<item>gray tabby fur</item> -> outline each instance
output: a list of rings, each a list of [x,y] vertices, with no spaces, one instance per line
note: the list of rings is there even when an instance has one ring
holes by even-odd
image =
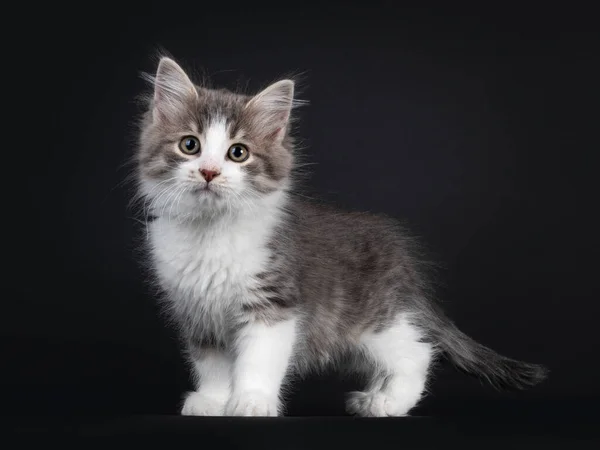
[[[204,308],[202,296],[183,289],[177,275],[165,275],[157,262],[160,258],[156,244],[149,244],[152,265],[171,317],[180,329],[187,354],[192,364],[203,361],[203,355],[221,352],[235,365],[239,334],[253,324],[261,323],[270,326],[294,319],[296,324],[292,353],[289,359],[286,377],[332,366],[344,366],[367,375],[369,380],[365,392],[350,394],[347,405],[348,412],[365,416],[404,415],[418,403],[426,382],[404,408],[376,407],[373,392],[388,392],[385,384],[401,370],[383,357],[378,359],[362,341],[367,334],[371,340],[398,326],[400,318],[417,334],[412,350],[427,353],[423,378],[440,355],[445,355],[460,369],[486,380],[498,387],[524,388],[540,382],[547,375],[544,367],[507,358],[476,342],[460,331],[444,314],[434,300],[430,274],[431,264],[425,257],[418,243],[398,221],[382,215],[344,212],[294,195],[294,171],[296,155],[291,134],[292,116],[288,114],[296,104],[282,94],[280,104],[266,103],[259,108],[251,103],[254,96],[192,85],[180,67],[172,59],[162,58],[156,77],[147,77],[155,87],[142,120],[137,159],[139,189],[137,198],[146,207],[144,212],[171,227],[226,230],[242,205],[250,203],[260,211],[262,198],[281,194],[272,231],[265,242],[266,262],[254,270],[243,288],[244,297],[235,302],[223,299],[223,310]],[[209,199],[200,204],[186,198],[196,195],[193,185],[186,185],[169,199],[158,200],[157,191],[147,185],[170,185],[178,167],[194,158],[172,150],[192,126],[199,137],[219,118],[225,120],[229,136],[242,136],[252,155],[252,161],[241,167],[245,190],[225,202]],[[236,382],[234,378],[217,409],[188,407],[187,414],[280,415],[284,407],[260,408],[248,400],[246,408],[232,405]],[[204,248],[196,248],[200,266],[209,277],[209,265],[201,267]],[[196,374],[198,390],[202,385],[201,375]],[[285,125],[279,135],[274,123]]]

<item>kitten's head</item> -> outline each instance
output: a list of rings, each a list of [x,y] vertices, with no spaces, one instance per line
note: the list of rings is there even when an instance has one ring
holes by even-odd
[[[201,216],[250,207],[287,189],[292,167],[292,147],[288,132],[294,92],[294,83],[290,79],[276,82],[254,96],[238,94],[223,89],[215,90],[195,85],[181,67],[171,59],[165,57],[160,60],[156,75],[152,79],[154,89],[143,121],[138,154],[138,171],[141,194],[154,215],[173,214],[180,216]]]

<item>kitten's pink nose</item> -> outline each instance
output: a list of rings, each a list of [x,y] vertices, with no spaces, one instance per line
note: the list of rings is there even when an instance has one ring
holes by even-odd
[[[214,178],[220,174],[220,172],[214,170],[210,170],[202,169],[200,171],[201,174],[207,182],[209,182],[213,180]]]

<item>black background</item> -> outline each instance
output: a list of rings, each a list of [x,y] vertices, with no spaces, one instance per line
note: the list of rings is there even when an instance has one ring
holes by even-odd
[[[595,414],[600,394],[598,352],[598,223],[592,218],[598,206],[595,155],[598,150],[598,35],[591,10],[538,6],[401,8],[393,2],[294,4],[167,2],[122,5],[48,6],[29,12],[7,14],[18,31],[7,41],[6,74],[17,80],[4,84],[4,97],[17,94],[17,107],[9,110],[22,130],[8,152],[15,162],[6,163],[3,221],[10,229],[4,236],[8,274],[0,319],[3,351],[2,396],[5,411],[15,414],[177,414],[182,393],[190,387],[174,333],[165,326],[135,258],[135,240],[142,230],[126,206],[132,187],[122,183],[129,170],[123,167],[135,139],[136,95],[146,88],[138,73],[155,69],[152,57],[158,45],[169,51],[184,67],[204,70],[216,85],[234,88],[240,80],[254,90],[293,71],[305,74],[301,97],[312,103],[301,110],[299,128],[312,174],[306,183],[310,192],[343,207],[382,212],[407,220],[445,266],[441,296],[449,315],[470,335],[506,355],[549,366],[552,375],[543,385],[524,393],[501,395],[444,365],[436,374],[429,397],[415,414],[434,415],[517,413],[535,404],[550,414],[568,411]],[[342,415],[344,391],[357,386],[327,374],[296,384],[289,401],[289,415]]]

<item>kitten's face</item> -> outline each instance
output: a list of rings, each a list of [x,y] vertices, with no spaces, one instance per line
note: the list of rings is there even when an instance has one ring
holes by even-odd
[[[289,79],[275,83],[254,97],[235,94],[224,90],[210,90],[194,85],[180,67],[172,60],[163,57],[157,70],[154,95],[151,107],[146,116],[141,136],[139,154],[139,170],[142,192],[152,213],[159,215],[176,215],[181,216],[212,215],[225,211],[231,212],[237,209],[249,207],[286,187],[292,164],[292,154],[288,144],[287,129],[292,104],[294,84]]]

